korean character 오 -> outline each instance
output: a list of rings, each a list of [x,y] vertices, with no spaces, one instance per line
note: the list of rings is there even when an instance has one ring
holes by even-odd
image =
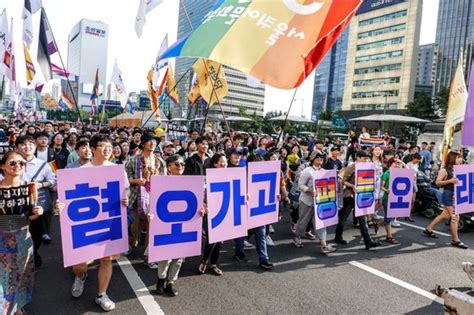
[[[266,43],[271,46],[273,46],[279,38],[280,36],[285,35],[286,30],[288,30],[288,25],[285,23],[279,23],[273,30],[272,35],[267,39]]]
[[[276,19],[273,17],[266,15],[268,14],[263,14],[259,19],[256,24],[258,26],[264,28],[271,29],[273,24],[276,22]]]
[[[225,24],[230,25],[232,25],[235,21],[236,19],[240,17],[240,16],[245,10],[245,8],[243,7],[236,7],[229,15],[232,19],[225,22]]]

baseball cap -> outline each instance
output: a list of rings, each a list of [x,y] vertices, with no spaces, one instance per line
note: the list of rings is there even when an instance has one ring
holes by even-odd
[[[323,159],[325,158],[325,154],[317,150],[313,150],[315,151],[312,151],[308,159],[311,163],[314,159],[318,158],[322,158]]]
[[[170,141],[166,141],[164,142],[162,147],[164,148],[169,146],[173,146],[174,148],[174,144]]]
[[[238,148],[233,147],[231,148],[230,148],[226,151],[226,155],[229,156],[233,154],[237,154],[242,155],[243,151],[243,148],[241,147],[236,147]]]
[[[69,129],[69,134],[76,133],[77,133],[77,129],[73,127]]]

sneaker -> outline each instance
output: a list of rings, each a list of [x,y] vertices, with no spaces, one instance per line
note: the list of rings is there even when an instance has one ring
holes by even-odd
[[[462,265],[463,270],[468,276],[470,280],[474,282],[474,270],[473,266],[471,262],[463,262]]]
[[[303,237],[310,240],[316,240],[316,236],[309,231],[307,233],[306,231]]]
[[[144,265],[148,267],[149,269],[154,270],[158,269],[158,264],[154,262],[150,262],[152,263],[145,261],[144,260]]]
[[[398,219],[396,219],[392,221],[391,224],[392,227],[396,227],[396,228],[400,227],[400,223],[396,220]]]
[[[244,240],[244,250],[250,250],[254,248],[255,248],[253,244],[252,244],[246,240]]]
[[[95,300],[96,304],[97,304],[105,311],[110,311],[115,309],[115,303],[112,301],[110,299],[107,295],[107,294],[104,293],[102,296],[97,296]]]
[[[341,238],[336,238],[335,237],[334,242],[341,245],[347,245],[348,243],[349,242]]]
[[[262,269],[266,269],[268,270],[273,268],[275,266],[268,260],[264,260],[266,261],[261,261],[259,265]]]
[[[270,234],[274,234],[275,232],[274,227],[273,229],[273,225],[269,225],[269,232]]]
[[[73,285],[71,291],[71,293],[74,298],[78,298],[82,295],[84,287],[84,284],[87,278],[87,272],[82,279],[76,276],[75,277]]]
[[[322,246],[320,251],[321,253],[322,254],[328,254],[332,252],[335,252],[336,250],[336,248],[331,245],[327,245],[323,247]]]
[[[156,290],[158,295],[163,295],[165,291],[164,292],[165,288],[165,279],[162,279],[158,278],[157,281]]]
[[[174,288],[172,283],[168,283],[165,287],[164,292],[168,294],[169,296],[173,297],[178,295],[178,291]]]
[[[295,236],[293,239],[293,241],[294,245],[298,248],[302,248],[303,246],[302,242],[300,237]]]
[[[241,263],[247,263],[248,261],[248,260],[245,255],[244,253],[237,253],[239,254],[235,254],[234,258],[236,258],[234,259]]]
[[[294,223],[290,223],[290,229],[292,232],[293,233],[297,232],[296,231],[296,224]]]
[[[47,234],[43,234],[42,237],[43,243],[48,244],[50,244],[52,240],[51,236]]]
[[[377,241],[372,241],[372,242],[365,245],[365,247],[367,250],[371,250],[369,249],[373,248],[381,246],[381,243]]]
[[[273,240],[271,238],[269,234],[268,236],[267,234],[266,239],[267,246],[273,247],[275,245]]]

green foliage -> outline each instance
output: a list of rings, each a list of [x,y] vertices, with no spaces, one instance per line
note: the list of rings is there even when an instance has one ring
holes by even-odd
[[[327,112],[321,112],[318,116],[318,120],[330,120],[332,119],[332,115],[333,113],[329,111],[325,111]]]
[[[409,103],[406,107],[406,114],[409,116],[416,117],[421,119],[425,119],[432,120],[438,118],[438,116],[436,113],[436,109],[434,104],[430,96],[423,92],[414,99],[414,101]]]

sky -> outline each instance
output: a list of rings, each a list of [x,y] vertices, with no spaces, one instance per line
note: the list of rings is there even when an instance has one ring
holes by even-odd
[[[155,60],[160,45],[165,35],[169,33],[169,44],[176,42],[179,0],[166,0],[154,10],[147,15],[147,22],[144,28],[142,37],[138,38],[134,30],[134,26],[139,0],[42,0],[63,59],[67,65],[67,49],[68,35],[73,26],[83,18],[103,22],[109,25],[109,39],[107,74],[107,80],[110,80],[113,66],[116,59],[122,72],[122,77],[129,92],[143,90],[147,88],[146,75]],[[17,75],[22,86],[26,86],[24,58],[21,45],[22,27],[21,15],[24,0],[0,0],[0,9],[6,8],[9,18],[13,18],[17,71]],[[435,42],[437,16],[439,0],[424,0],[420,44],[426,44]],[[310,117],[314,80],[314,73],[298,88],[290,115]],[[295,90],[280,90],[267,86],[265,100],[265,112],[273,110],[287,111]],[[36,59],[40,12],[34,15],[34,22],[35,38],[30,50],[33,59]]]

